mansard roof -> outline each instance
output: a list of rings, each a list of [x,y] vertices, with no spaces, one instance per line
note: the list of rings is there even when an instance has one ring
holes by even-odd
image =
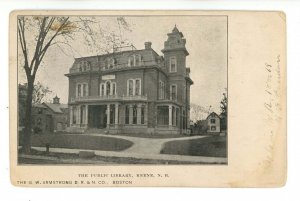
[[[151,49],[130,50],[128,51],[115,52],[106,54],[92,56],[76,58],[70,70],[70,73],[77,72],[78,72],[77,69],[79,69],[81,62],[88,62],[91,71],[97,71],[99,70],[105,66],[108,59],[115,59],[118,67],[122,67],[122,66],[126,67],[128,64],[128,58],[133,55],[140,55],[142,59],[145,66],[157,65],[158,63],[162,63],[164,58],[157,53],[151,48]]]

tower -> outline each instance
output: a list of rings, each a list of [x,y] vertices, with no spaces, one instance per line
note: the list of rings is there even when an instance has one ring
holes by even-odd
[[[169,88],[168,88],[170,100],[178,103],[181,105],[180,110],[180,128],[183,130],[188,130],[189,128],[190,96],[190,85],[193,83],[189,76],[190,69],[186,67],[186,58],[189,54],[185,46],[186,44],[186,40],[183,35],[178,29],[175,25],[171,33],[167,33],[168,39],[164,43],[164,48],[162,51],[164,55],[165,62],[165,66],[167,71],[168,77],[168,82]]]
[[[168,73],[176,75],[180,75],[185,76],[186,74],[186,58],[189,54],[185,46],[186,42],[186,40],[183,35],[178,29],[175,24],[175,26],[170,34],[169,32],[167,41],[164,42],[164,48],[162,51],[164,55],[165,60]]]
[[[60,98],[57,97],[57,94],[53,99],[53,104],[60,104]]]

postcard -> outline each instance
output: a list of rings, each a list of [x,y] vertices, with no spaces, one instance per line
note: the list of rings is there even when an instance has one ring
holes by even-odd
[[[17,10],[10,14],[10,106],[10,145],[11,181],[13,185],[27,187],[204,187],[279,187],[285,185],[287,172],[286,139],[286,25],[285,14],[279,11],[268,12],[256,11],[186,11],[182,10],[164,11],[127,11]]]

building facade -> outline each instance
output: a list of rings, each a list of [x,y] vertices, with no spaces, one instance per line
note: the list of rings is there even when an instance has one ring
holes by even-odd
[[[191,70],[186,67],[186,58],[189,54],[185,46],[186,41],[183,35],[175,26],[171,33],[168,33],[168,38],[165,42],[162,50],[163,56],[160,55],[151,48],[151,42],[145,42],[145,48],[140,50],[132,48],[128,50],[115,49],[113,53],[75,59],[70,71],[66,75],[69,79],[69,86],[70,130],[102,129],[110,133],[147,133],[158,134],[162,133],[169,134],[189,133],[190,87],[193,83],[189,75]]]
[[[220,119],[219,115],[218,115],[214,112],[213,112],[209,114],[206,120],[207,122],[207,132],[210,133],[220,133],[221,129],[220,128]]]
[[[53,103],[49,103],[45,102],[41,104],[37,104],[33,105],[32,110],[32,124],[33,132],[36,134],[44,134],[53,133],[61,131],[65,131],[67,129],[69,121],[68,119],[69,113],[68,105],[66,104],[62,104],[59,102],[59,98],[57,96],[53,98]]]

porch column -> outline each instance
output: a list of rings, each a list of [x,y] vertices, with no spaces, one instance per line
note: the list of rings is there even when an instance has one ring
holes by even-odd
[[[129,124],[133,124],[133,105],[129,105]]]
[[[118,123],[119,115],[119,104],[117,104],[119,103],[115,104],[115,125],[118,125],[119,121]]]
[[[86,108],[85,115],[85,123],[87,127],[88,124],[88,105],[85,105],[85,110]]]
[[[187,129],[190,129],[190,113],[189,115],[190,111],[188,108],[186,115],[187,123]]]
[[[73,106],[70,106],[70,127],[73,123]]]
[[[172,126],[172,107],[173,106],[169,105],[169,126]]]
[[[110,124],[110,104],[107,104],[107,112],[106,110],[107,114],[107,128],[109,128]]]
[[[147,126],[148,122],[148,103],[146,103],[144,110],[144,124],[146,124]]]
[[[137,124],[140,125],[141,123],[141,109],[142,105],[140,104],[138,104],[137,107]]]
[[[174,107],[174,115],[173,113],[174,117],[173,116],[174,120],[174,126],[176,127],[177,126],[176,123],[177,119],[175,118],[177,118],[176,113],[176,107]]]

